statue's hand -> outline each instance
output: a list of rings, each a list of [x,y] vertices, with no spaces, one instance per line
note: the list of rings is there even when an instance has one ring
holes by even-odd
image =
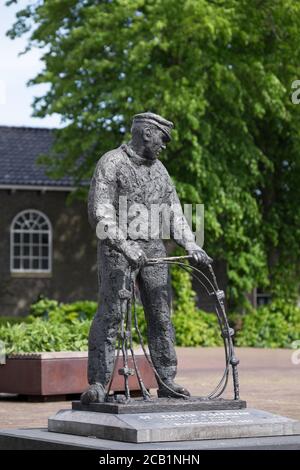
[[[128,243],[124,246],[123,251],[123,253],[126,258],[131,266],[135,268],[142,266],[145,262],[146,260],[146,256],[144,252],[139,246],[137,243],[133,243],[129,244]]]
[[[190,248],[187,250],[189,255],[192,255],[195,261],[202,264],[207,265],[211,264],[213,261],[213,259],[209,257],[205,251],[202,248],[195,244],[195,245]]]

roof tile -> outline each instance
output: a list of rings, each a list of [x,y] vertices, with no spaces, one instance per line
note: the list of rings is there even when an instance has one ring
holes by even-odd
[[[44,128],[16,127],[0,126],[0,184],[9,185],[57,186],[69,188],[74,185],[72,177],[66,176],[59,179],[50,178],[46,173],[46,167],[36,163],[37,158],[41,155],[49,153],[54,139],[53,130]]]

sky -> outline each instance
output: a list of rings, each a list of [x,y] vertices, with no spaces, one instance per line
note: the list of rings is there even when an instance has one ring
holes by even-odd
[[[61,127],[59,115],[53,115],[42,119],[38,118],[32,117],[32,103],[35,96],[42,96],[47,89],[47,85],[44,84],[27,87],[27,82],[37,74],[44,67],[40,59],[41,51],[35,50],[29,52],[21,56],[17,55],[25,49],[27,42],[25,37],[12,40],[6,36],[6,32],[14,22],[15,18],[15,13],[20,9],[28,4],[28,0],[18,0],[17,5],[13,5],[9,7],[5,6],[6,0],[0,0],[0,107],[0,125],[40,127]]]

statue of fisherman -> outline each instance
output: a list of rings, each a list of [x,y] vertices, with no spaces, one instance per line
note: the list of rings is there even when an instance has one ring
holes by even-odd
[[[91,183],[88,202],[89,220],[93,227],[97,227],[98,249],[99,306],[91,327],[89,337],[88,375],[89,387],[81,396],[82,403],[103,402],[105,397],[105,387],[109,383],[114,366],[116,341],[121,320],[121,306],[122,300],[119,295],[128,275],[128,266],[134,272],[146,318],[148,344],[152,362],[160,377],[158,396],[178,398],[179,394],[189,396],[189,391],[174,382],[177,370],[177,360],[174,344],[174,333],[170,315],[170,292],[168,264],[144,264],[148,258],[160,258],[166,256],[165,241],[151,226],[151,221],[147,224],[141,224],[140,231],[135,231],[133,236],[127,229],[136,214],[131,207],[143,207],[150,212],[153,205],[171,207],[170,237],[198,262],[204,264],[210,264],[212,260],[195,242],[195,238],[183,214],[176,190],[165,167],[159,159],[159,155],[171,139],[173,123],[154,113],[146,112],[134,116],[131,130],[132,138],[128,143],[106,153],[98,161]],[[127,224],[124,231],[121,223],[120,198],[126,201],[126,211]],[[180,231],[180,237],[176,237],[176,229],[179,225],[184,229]]]

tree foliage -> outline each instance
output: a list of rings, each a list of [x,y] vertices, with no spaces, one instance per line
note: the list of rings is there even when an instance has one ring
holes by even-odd
[[[231,303],[241,303],[243,294],[258,285],[268,287],[273,294],[292,298],[297,295],[298,288],[300,241],[300,187],[299,108],[291,102],[291,83],[300,76],[299,32],[300,28],[300,3],[290,0],[105,0],[31,0],[28,7],[19,12],[17,21],[9,33],[12,38],[30,31],[31,37],[29,47],[44,47],[44,69],[31,83],[50,83],[49,92],[34,102],[35,114],[40,117],[59,112],[66,126],[57,132],[56,153],[65,155],[63,159],[52,156],[47,160],[53,175],[71,174],[78,180],[90,175],[96,161],[102,153],[118,145],[127,138],[132,115],[149,109],[175,121],[174,139],[163,158],[183,202],[205,203],[205,247],[211,256],[226,260],[230,283]]]

